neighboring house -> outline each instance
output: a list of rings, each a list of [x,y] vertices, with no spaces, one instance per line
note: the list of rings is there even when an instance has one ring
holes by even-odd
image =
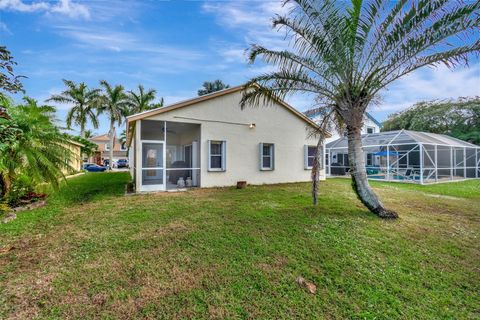
[[[69,170],[63,169],[62,171],[65,175],[76,172],[81,171],[82,167],[82,162],[81,147],[83,147],[83,145],[75,141],[69,140],[65,144],[65,146],[70,152],[69,158],[65,160],[73,169],[73,172],[69,172]]]
[[[96,136],[89,139],[93,143],[97,144],[98,147],[96,152],[89,158],[89,162],[95,163],[101,165],[103,164],[103,160],[109,159],[110,145],[110,140],[107,133],[102,135]],[[116,137],[114,138],[113,155],[113,161],[117,161],[120,159],[127,159],[127,149],[125,144],[120,143],[120,140]]]
[[[376,133],[380,132],[382,126],[380,122],[373,117],[370,113],[366,112],[364,118],[364,124],[362,128],[362,134],[367,134]],[[305,115],[317,123],[318,123],[322,120],[321,115],[318,108],[309,110],[304,113]],[[326,139],[326,143],[329,143],[343,137],[335,130],[332,130],[332,134],[331,137]]]
[[[206,187],[229,186],[245,181],[250,184],[268,184],[292,182],[309,181],[317,138],[311,134],[317,127],[315,123],[286,103],[279,100],[268,106],[248,107],[242,110],[239,105],[242,94],[242,87],[238,86],[160,108],[129,116],[127,122],[128,141],[131,173],[134,179],[137,191],[160,191],[192,186]],[[325,179],[325,172],[321,169],[321,179]]]

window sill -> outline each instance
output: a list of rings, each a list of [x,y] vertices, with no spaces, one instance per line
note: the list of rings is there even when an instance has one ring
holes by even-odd
[[[275,169],[271,168],[261,168],[260,171],[272,171]]]
[[[219,169],[212,168],[207,170],[209,172],[224,172],[227,170],[223,169],[219,168]]]

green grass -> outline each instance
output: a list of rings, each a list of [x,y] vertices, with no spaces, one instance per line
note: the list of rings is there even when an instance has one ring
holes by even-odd
[[[412,184],[404,183],[395,183],[395,187],[406,190],[419,191],[427,193],[434,194],[457,197],[473,199],[480,199],[480,180],[466,180],[468,181],[450,182],[435,184],[425,185],[421,186]],[[378,185],[380,186],[391,185],[391,183],[385,182],[372,182],[372,185]]]
[[[319,207],[311,207],[308,183],[248,187],[242,191],[231,188],[195,190],[183,193],[149,194],[123,197],[123,191],[129,175],[121,173],[87,174],[71,180],[68,185],[52,196],[47,207],[18,215],[18,219],[6,225],[0,225],[0,249],[15,246],[12,250],[0,253],[0,318],[123,318],[206,319],[210,318],[307,319],[364,319],[475,319],[480,317],[480,252],[478,241],[480,226],[480,181],[473,181],[431,186],[421,186],[381,183],[373,184],[387,206],[399,212],[400,220],[383,221],[368,213],[353,194],[348,179],[332,179],[322,184]],[[318,291],[312,296],[294,282],[300,275],[317,285]]]

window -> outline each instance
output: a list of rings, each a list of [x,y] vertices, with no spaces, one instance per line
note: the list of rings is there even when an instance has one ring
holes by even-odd
[[[316,146],[311,146],[305,145],[304,148],[304,165],[305,169],[312,169],[315,157],[316,151]]]
[[[264,171],[269,170],[274,170],[274,144],[266,143],[260,143],[260,170]]]
[[[226,171],[226,141],[217,141],[209,140],[208,144],[209,150],[209,162],[208,171]]]
[[[127,151],[127,147],[125,142],[120,144],[122,145],[120,147],[122,152],[123,151]]]
[[[105,151],[109,151],[110,150],[110,146],[109,143],[105,143]]]
[[[375,133],[375,128],[373,127],[367,127],[367,134],[370,134]]]

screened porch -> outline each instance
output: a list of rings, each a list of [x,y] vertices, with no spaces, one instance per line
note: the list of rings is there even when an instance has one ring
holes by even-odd
[[[480,147],[470,143],[445,135],[404,130],[362,135],[362,141],[368,178],[370,179],[425,184],[479,178],[480,174]],[[327,176],[348,176],[350,168],[348,153],[348,142],[346,136],[326,145]]]
[[[198,124],[155,120],[142,120],[137,123],[139,127],[139,147],[142,151],[137,154],[142,158],[137,162],[142,165],[137,167],[137,177],[140,177],[139,181],[140,191],[153,191],[176,190],[200,186],[200,151],[198,142],[200,141],[200,125]]]

